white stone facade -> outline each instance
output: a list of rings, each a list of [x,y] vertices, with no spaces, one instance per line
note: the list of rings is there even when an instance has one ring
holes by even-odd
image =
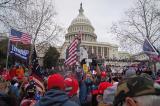
[[[130,59],[131,57],[131,55],[129,53],[125,52],[120,52],[119,50],[118,55],[118,59]]]
[[[145,54],[147,53],[141,52],[136,54],[135,54],[131,57],[134,58],[136,60],[149,60],[149,57]]]

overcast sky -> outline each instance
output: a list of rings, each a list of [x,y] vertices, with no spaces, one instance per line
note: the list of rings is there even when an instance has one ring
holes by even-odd
[[[57,19],[60,24],[67,29],[73,19],[78,15],[78,11],[80,7],[80,3],[82,2],[85,16],[90,20],[92,24],[95,29],[95,33],[96,33],[98,37],[98,41],[103,42],[107,42],[111,43],[118,44],[118,43],[110,33],[110,28],[112,25],[112,23],[116,22],[122,18],[124,17],[124,12],[128,10],[128,9],[134,5],[133,1],[136,1],[134,0],[55,0],[55,4],[56,10],[58,14]]]

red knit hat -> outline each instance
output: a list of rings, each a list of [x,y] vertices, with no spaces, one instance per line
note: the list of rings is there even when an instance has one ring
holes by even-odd
[[[108,82],[101,82],[98,87],[98,90],[100,94],[103,94],[104,90],[109,87],[113,85],[112,84]]]
[[[75,93],[76,95],[79,88],[78,81],[76,79],[72,78],[67,78],[64,80],[66,87],[65,91],[66,89],[66,93],[67,91],[69,96],[73,96]]]
[[[57,87],[64,90],[65,86],[64,85],[64,77],[62,75],[58,74],[53,74],[49,76],[48,79],[48,90],[50,90],[52,88]]]

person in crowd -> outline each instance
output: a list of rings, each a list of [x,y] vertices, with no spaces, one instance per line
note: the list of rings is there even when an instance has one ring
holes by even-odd
[[[113,84],[113,86],[117,86],[118,85],[118,81],[119,81],[117,77],[113,77],[112,79],[111,77],[111,84]]]
[[[99,94],[103,94],[104,90],[109,87],[113,85],[112,84],[108,82],[101,82],[98,87],[98,90]]]
[[[16,97],[18,101],[20,98],[19,99],[20,95],[19,88],[19,83],[17,78],[15,76],[11,81],[11,85],[9,87],[9,92],[7,92],[11,95]]]
[[[8,82],[4,80],[4,78],[0,76],[0,93],[2,93],[7,94],[9,89],[8,85],[9,87],[9,83]]]
[[[132,67],[129,68],[129,69],[125,71],[125,74],[124,79],[127,78],[129,78],[131,76],[136,75],[136,72],[134,68]]]
[[[105,105],[106,106],[113,106],[114,97],[116,89],[117,89],[117,85],[112,85],[114,86],[109,87],[104,91],[103,96],[103,102]]]
[[[106,80],[107,73],[104,71],[102,71],[101,74],[101,82],[105,82]]]
[[[16,70],[16,75],[19,80],[21,80],[24,76],[24,70],[22,66],[18,66],[18,68]]]
[[[115,92],[117,88],[118,82],[118,78],[117,77],[113,77],[111,80],[111,84],[112,82],[113,86],[109,87],[104,90],[103,97],[103,102],[105,105],[106,106],[112,106],[113,104]]]
[[[35,100],[36,92],[36,86],[34,81],[30,81],[28,85],[25,90],[26,92],[25,96],[22,101],[21,100],[20,106],[34,106],[37,101]]]
[[[105,89],[112,86],[112,84],[108,82],[101,82],[98,87],[98,91],[99,95],[97,95],[98,106],[103,106],[103,94]]]
[[[18,106],[18,103],[15,97],[9,95],[4,93],[0,93],[0,106]]]
[[[115,94],[114,105],[115,106],[158,106],[160,103],[160,85],[156,83],[151,79],[147,77],[141,76],[142,75],[138,76],[133,76],[120,82],[119,83]]]
[[[11,79],[13,79],[16,75],[16,66],[13,66],[9,72]]]
[[[89,73],[85,74],[85,77],[83,77],[83,79],[80,83],[80,94],[79,92],[80,96],[79,94],[80,101],[82,106],[90,106],[92,101],[92,94],[91,93],[93,81],[92,75]]]
[[[97,106],[98,104],[97,100],[97,96],[99,93],[98,87],[101,82],[105,82],[107,77],[107,75],[106,71],[102,70],[104,71],[100,71],[100,69],[98,65],[97,65],[95,73],[94,71],[92,75],[93,77],[92,90],[92,106]]]
[[[29,80],[28,82],[28,77],[23,77],[21,86],[20,87],[20,102],[26,95],[25,96],[26,91],[26,87],[28,86]]]
[[[47,86],[48,90],[45,95],[45,96],[41,98],[39,102],[35,104],[37,105],[34,106],[79,106],[78,104],[70,100],[68,96],[65,92],[64,77],[62,75],[58,74],[53,74],[48,77]]]
[[[78,82],[75,78],[71,77],[67,77],[67,79],[66,77],[64,81],[65,83],[65,90],[68,95],[70,98],[70,100],[75,102],[80,105],[80,101],[78,97],[78,92],[79,94],[78,90],[79,92],[79,86]]]

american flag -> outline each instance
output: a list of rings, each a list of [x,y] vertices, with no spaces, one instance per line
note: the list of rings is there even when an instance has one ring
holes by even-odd
[[[78,36],[76,36],[69,46],[66,53],[67,53],[67,58],[66,56],[65,64],[71,66],[75,64],[76,64],[77,60],[77,56],[78,46],[80,42],[82,34],[82,32],[81,34],[79,31]]]
[[[15,42],[20,42],[24,44],[31,44],[31,39],[32,39],[30,35],[26,33],[21,32],[14,29],[11,29],[11,35],[9,37],[10,41]]]

